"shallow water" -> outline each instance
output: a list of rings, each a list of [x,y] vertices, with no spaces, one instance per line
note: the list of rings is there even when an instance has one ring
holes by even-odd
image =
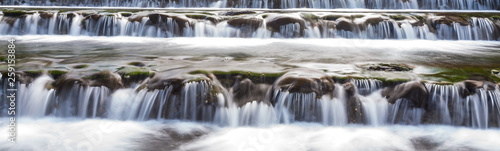
[[[400,125],[376,127],[371,126],[351,125],[336,127],[310,123],[296,123],[289,125],[274,125],[267,127],[221,127],[209,124],[166,120],[141,122],[133,121],[122,121],[99,119],[64,119],[47,117],[42,119],[28,119],[24,118],[18,119],[18,142],[14,144],[4,141],[0,142],[0,150],[205,150],[209,151],[226,150],[251,151],[268,150],[291,150],[295,151],[316,150],[429,150],[493,150],[500,146],[496,141],[500,138],[500,129],[490,129],[484,130],[459,127],[426,125],[422,126],[406,126]],[[7,131],[7,119],[1,118],[0,131]],[[6,137],[6,133],[0,133],[0,137]]]

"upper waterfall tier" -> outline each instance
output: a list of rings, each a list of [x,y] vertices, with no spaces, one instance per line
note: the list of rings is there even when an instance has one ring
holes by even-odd
[[[0,0],[1,5],[18,5],[41,6],[75,6],[98,7],[151,7],[158,8],[171,7],[188,8],[203,7],[226,8],[264,8],[277,9],[300,8],[318,8],[327,9],[346,8],[351,9],[356,8],[379,9],[421,9],[444,10],[496,10],[500,9],[500,0],[78,0],[74,1],[58,0],[39,0],[35,1],[15,0]]]
[[[324,12],[301,12],[297,13],[283,12],[249,11],[215,11],[171,12],[167,11],[159,12],[120,12],[116,13],[84,11],[60,12],[53,11],[39,12],[28,11],[24,12],[12,12],[4,11],[0,19],[0,35],[59,35],[112,36],[159,37],[224,37],[247,38],[338,38],[361,39],[415,39],[438,40],[500,40],[500,17],[494,13],[461,13],[457,14],[437,13],[346,13]]]

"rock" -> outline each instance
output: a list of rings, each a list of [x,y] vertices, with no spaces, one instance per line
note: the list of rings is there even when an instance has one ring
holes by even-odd
[[[238,28],[250,28],[254,30],[258,29],[262,24],[263,20],[262,19],[254,18],[235,18],[237,19],[232,19],[227,22],[229,25]]]
[[[150,23],[154,25],[165,26],[168,19],[169,18],[170,18],[175,22],[176,22],[181,33],[182,33],[184,28],[190,24],[190,23],[189,19],[177,16],[160,13],[154,13],[148,15]]]
[[[388,100],[388,102],[393,104],[399,99],[406,99],[412,102],[415,106],[415,107],[427,109],[428,97],[428,93],[427,89],[423,83],[418,81],[411,81],[409,82],[404,83],[394,86],[396,87],[388,87],[382,90],[382,96],[386,97]]]
[[[140,62],[131,62],[127,64],[130,65],[139,67],[143,67],[146,65],[144,63]]]
[[[237,79],[233,87],[232,87],[230,91],[233,95],[234,99],[234,102],[240,107],[252,101],[263,102],[270,104],[269,99],[271,92],[270,93],[271,87],[271,85],[265,84],[254,84],[251,80],[247,78],[248,79],[242,79],[244,80]]]
[[[363,23],[366,25],[370,25],[374,26],[372,25],[377,25],[381,22],[385,20],[386,19],[384,19],[380,17],[375,17],[377,18],[371,18],[365,19],[367,20]]]
[[[99,14],[93,14],[89,16],[91,17],[90,18],[94,20],[95,21],[97,21],[103,16]]]
[[[495,87],[495,83],[487,81],[471,80],[466,80],[462,82],[460,82],[455,84],[455,86],[459,87],[459,90],[460,96],[464,98],[470,95],[471,95],[475,94],[477,89],[482,88],[486,89],[487,90],[494,90],[496,86]]]
[[[97,73],[90,75],[92,76],[86,77],[90,80],[89,85],[92,86],[105,86],[110,89],[112,90],[116,90],[123,87],[123,84],[122,84],[120,75],[116,73],[114,73],[107,71],[103,71],[98,73]]]
[[[500,76],[500,70],[495,70],[494,68],[491,72],[493,75]]]
[[[156,89],[163,89],[168,86],[173,86],[173,93],[177,93],[181,91],[183,86],[184,86],[184,83],[192,81],[211,81],[211,79],[205,75],[203,74],[195,74],[197,75],[186,74],[180,71],[179,72],[175,71],[167,71],[169,72],[164,72],[155,74],[153,78],[151,78],[147,84],[147,88],[151,90]]]
[[[346,20],[342,20],[338,22],[336,26],[336,28],[339,32],[339,30],[349,31],[353,31],[354,27],[354,24],[351,22]]]
[[[17,20],[17,18],[13,17],[2,17],[2,21],[5,22],[11,26],[13,26]]]
[[[357,89],[355,84],[348,82],[344,84],[344,89],[346,92],[346,112],[348,117],[349,123],[354,123],[363,124],[365,120],[365,119],[362,107],[361,101],[357,95],[356,97],[356,89]]]
[[[388,64],[382,63],[380,64],[371,66],[366,70],[377,71],[384,71],[388,72],[397,71],[410,71],[413,69],[407,65],[403,64]]]
[[[31,13],[23,11],[9,10],[4,10],[2,11],[3,15],[3,16],[8,17],[16,17],[14,18],[20,17],[24,17],[28,14],[32,14]]]
[[[311,92],[315,93],[318,98],[324,95],[332,95],[334,88],[334,83],[332,79],[324,73],[319,71],[307,69],[294,69],[296,70],[289,71],[275,81],[273,85],[273,90],[282,89],[280,90],[288,91],[294,93],[311,93]]]
[[[300,35],[303,35],[303,31],[305,28],[305,21],[300,18],[285,16],[277,16],[267,21],[267,22],[266,26],[272,30],[270,31],[279,32],[281,27],[282,26],[290,24],[299,24],[300,26]]]
[[[108,71],[104,71],[96,73],[87,76],[72,72],[62,75],[55,80],[54,86],[59,90],[70,89],[73,85],[78,84],[86,86],[104,86],[108,88],[113,91],[123,87],[123,85],[121,81],[121,77],[117,73],[113,73]]]
[[[348,97],[351,97],[355,95],[356,93],[356,85],[351,83],[352,82],[348,82],[344,84],[344,88]]]
[[[53,17],[54,13],[48,12],[40,12],[40,17],[44,19],[49,19]]]
[[[231,12],[226,12],[221,15],[228,16],[233,16],[247,14],[254,14],[257,12],[249,11],[229,11]]]
[[[438,27],[435,25],[442,24],[451,25],[453,23],[458,23],[463,26],[468,25],[470,25],[470,22],[468,20],[458,16],[443,16],[439,18],[438,18],[434,20],[433,19],[434,27]]]

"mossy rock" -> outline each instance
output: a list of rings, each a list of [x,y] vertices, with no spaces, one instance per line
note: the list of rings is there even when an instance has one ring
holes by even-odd
[[[49,74],[55,79],[57,79],[64,75],[64,74],[68,73],[68,71],[56,70],[49,70],[48,73]]]
[[[321,19],[321,17],[319,17],[313,14],[307,13],[305,14],[301,14],[301,17],[305,20],[310,22],[313,21],[317,21]]]
[[[256,14],[256,12],[250,11],[228,11],[230,12],[226,12],[221,15],[228,16],[234,16],[238,15],[251,14]]]
[[[130,65],[139,67],[143,67],[146,65],[144,63],[140,62],[131,62],[127,64]]]
[[[345,16],[335,15],[326,15],[328,16],[323,16],[322,19],[325,20],[335,21],[336,20],[339,18],[341,18]]]
[[[390,15],[389,18],[390,18],[397,21],[403,20],[407,19],[407,17],[402,15]]]
[[[229,20],[227,22],[230,26],[238,28],[249,28],[255,30],[259,28],[262,25],[263,21],[262,19],[254,18],[237,18]]]
[[[367,68],[369,69],[366,70],[375,71],[384,71],[388,72],[399,71],[409,71],[413,70],[410,66],[403,64],[380,63],[381,64],[371,66]]]
[[[81,69],[89,67],[89,65],[85,64],[81,64],[83,65],[76,65],[72,67],[75,69]]]
[[[32,12],[28,12],[23,10],[14,10],[4,9],[3,11],[2,9],[3,16],[10,17],[22,17],[28,14],[32,14]]]
[[[221,71],[213,71],[213,72],[202,70],[197,70],[195,71],[189,72],[189,74],[201,74],[208,75],[212,74],[216,76],[224,87],[228,87],[228,88],[233,86],[236,80],[236,78],[248,79],[257,84],[262,83],[267,84],[271,84],[282,75],[285,73],[260,73],[244,71],[227,71],[229,72]]]

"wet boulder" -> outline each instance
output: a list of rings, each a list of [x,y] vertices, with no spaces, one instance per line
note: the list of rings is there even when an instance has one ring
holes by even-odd
[[[250,14],[254,14],[257,12],[249,11],[228,11],[230,12],[226,12],[221,15],[228,16],[234,16],[239,15]],[[230,4],[230,2],[227,3]]]
[[[428,104],[428,94],[429,96],[427,89],[423,83],[418,81],[412,81],[400,84],[393,87],[388,87],[382,90],[382,96],[386,97],[389,103],[395,104],[398,99],[405,99],[411,101],[415,107],[422,108],[426,109]]]
[[[385,19],[381,17],[377,17],[373,18],[369,18],[365,20],[364,24],[367,25],[373,25],[371,26],[377,25],[381,22],[382,22],[387,19]]]
[[[40,12],[40,17],[44,19],[49,19],[53,17],[54,13],[50,12]]]
[[[315,93],[318,98],[324,95],[332,95],[334,88],[334,83],[332,79],[327,75],[323,72],[314,70],[306,69],[296,69],[287,72],[273,83],[273,90],[277,90],[288,91],[294,93]]]
[[[278,32],[280,31],[281,27],[290,24],[298,24],[300,27],[300,35],[303,35],[303,31],[305,28],[305,21],[302,19],[298,17],[287,16],[283,15],[284,16],[280,16],[268,17],[272,19],[268,19],[266,25],[271,31]]]
[[[345,19],[341,19],[343,20],[338,21],[336,25],[337,32],[338,31],[342,30],[347,31],[353,31],[354,27],[354,23],[352,23],[352,21]]]
[[[346,93],[346,111],[348,118],[349,123],[357,123],[361,124],[364,123],[365,119],[362,107],[361,101],[357,95],[356,94],[356,85],[350,82],[346,82],[343,87]]]
[[[460,96],[464,98],[470,95],[472,95],[476,93],[478,88],[479,89],[482,88],[488,90],[494,90],[496,86],[495,87],[495,83],[487,81],[475,80],[466,80],[455,84],[459,89]]]
[[[97,73],[93,74],[88,77],[86,77],[89,81],[89,85],[92,86],[104,86],[112,90],[116,90],[120,88],[123,88],[121,77],[119,74],[110,72],[108,71],[104,71]]]
[[[234,87],[231,87],[230,91],[233,95],[234,99],[234,102],[240,107],[250,102],[256,101],[259,102],[263,102],[270,105],[269,98],[271,87],[271,85],[267,84],[254,84],[251,80],[247,78],[242,80],[239,79],[241,79],[239,76],[238,78],[233,86]]]
[[[154,13],[148,15],[149,19],[149,23],[153,25],[157,25],[161,27],[165,27],[161,29],[165,29],[167,21],[169,18],[178,25],[179,29],[179,32],[182,33],[184,28],[185,28],[191,24],[189,19],[186,17],[179,16],[177,15],[173,15],[162,13]]]
[[[103,72],[94,73],[90,75],[85,75],[73,72],[70,72],[63,75],[56,79],[54,85],[58,90],[63,89],[67,89],[75,85],[76,84],[87,86],[104,86],[110,89],[111,90],[116,90],[120,88],[123,88],[123,85],[121,81],[121,77],[119,74],[110,72],[108,71],[101,71]]]
[[[147,83],[147,88],[151,90],[156,89],[163,89],[167,87],[168,86],[173,86],[173,90],[175,94],[176,93],[180,91],[186,82],[201,81],[211,81],[211,79],[205,75],[201,74],[192,75],[190,74],[185,74],[184,72],[180,71],[170,71],[166,72],[161,72],[154,75]]]
[[[262,19],[254,18],[237,18],[227,21],[227,22],[230,26],[238,28],[249,28],[255,30],[261,27],[263,21]]]
[[[458,16],[448,15],[450,16],[442,16],[437,18],[433,20],[432,20],[434,27],[435,27],[440,24],[445,24],[450,26],[451,25],[454,23],[458,23],[463,26],[470,25],[471,23],[466,19],[462,17]]]

